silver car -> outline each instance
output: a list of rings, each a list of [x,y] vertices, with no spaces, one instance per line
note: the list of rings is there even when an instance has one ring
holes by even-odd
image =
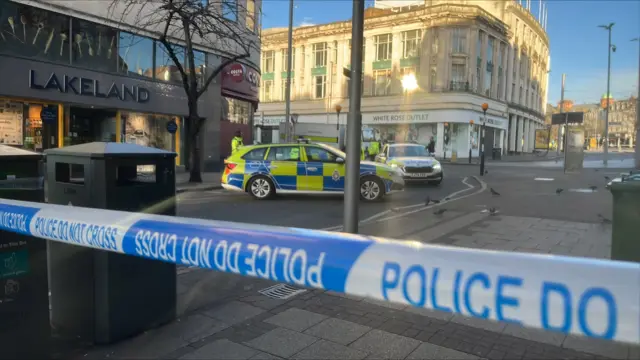
[[[444,173],[441,164],[433,157],[428,152],[425,146],[413,143],[396,143],[385,145],[380,153],[376,156],[375,161],[386,164],[399,170],[403,178],[407,182],[417,181],[424,182],[428,182],[436,184],[440,184],[444,177]]]

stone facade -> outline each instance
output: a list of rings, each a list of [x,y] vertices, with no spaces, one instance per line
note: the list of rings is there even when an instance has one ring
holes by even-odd
[[[534,145],[534,130],[543,126],[548,84],[549,54],[549,40],[541,22],[516,1],[428,1],[399,8],[368,8],[365,15],[364,71],[362,109],[364,125],[380,127],[381,133],[398,133],[397,129],[385,129],[391,124],[375,122],[395,114],[428,114],[432,116],[403,116],[412,119],[421,119],[408,124],[418,132],[429,127],[424,136],[418,134],[419,142],[435,136],[437,156],[450,157],[454,151],[458,157],[477,156],[479,126],[484,119],[480,105],[489,104],[486,125],[489,130],[493,129],[494,145],[504,152],[532,152]],[[298,122],[336,123],[335,105],[341,105],[340,123],[344,124],[347,118],[349,81],[342,70],[350,68],[351,21],[295,28],[293,36],[294,58],[292,70],[291,112],[298,115]],[[263,30],[261,102],[256,124],[271,125],[271,129],[263,127],[258,132],[273,131],[272,136],[261,136],[266,141],[277,141],[277,123],[283,119],[286,75],[287,28]],[[407,77],[414,78],[419,88],[407,90],[402,83]]]

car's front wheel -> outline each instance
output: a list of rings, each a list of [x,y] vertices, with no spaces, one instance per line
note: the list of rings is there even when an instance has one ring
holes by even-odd
[[[255,198],[259,200],[263,200],[271,198],[275,193],[275,188],[271,180],[265,176],[256,176],[250,180],[250,182],[248,185],[248,192]]]
[[[372,176],[368,176],[361,179],[360,184],[360,195],[361,199],[370,202],[378,201],[382,199],[384,195],[384,187],[382,182],[379,178]]]

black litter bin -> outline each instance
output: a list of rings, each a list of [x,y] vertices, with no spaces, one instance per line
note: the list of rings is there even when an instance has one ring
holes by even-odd
[[[52,315],[52,324],[66,334],[79,337],[90,342],[101,344],[112,343],[140,333],[154,327],[173,320],[176,315],[176,265],[137,257],[50,241],[49,249]],[[95,142],[86,144],[47,150],[48,202],[56,204],[167,215],[176,215],[175,186],[175,153],[132,144]]]
[[[47,275],[46,241],[13,232],[0,230],[0,359],[43,359],[50,358],[50,346],[51,332],[49,320],[49,305]],[[41,172],[42,155],[0,144],[0,198],[44,203],[43,178]],[[0,224],[5,227],[26,231],[29,224],[26,217],[38,210],[27,211],[0,204]]]
[[[502,150],[501,148],[495,148],[495,146],[492,150],[492,160],[501,160],[501,156]]]

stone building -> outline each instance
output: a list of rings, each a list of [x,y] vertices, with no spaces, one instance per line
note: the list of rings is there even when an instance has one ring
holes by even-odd
[[[395,141],[413,140],[423,144],[435,137],[437,157],[450,157],[454,150],[458,157],[477,156],[480,125],[485,122],[488,134],[504,153],[531,152],[534,147],[534,130],[544,126],[544,113],[547,100],[549,58],[549,40],[542,21],[516,1],[489,1],[424,0],[420,1],[376,1],[375,7],[366,9],[363,54],[364,64],[362,111],[363,125],[376,128],[382,136]],[[343,110],[339,117],[341,125],[347,122],[349,80],[342,71],[350,67],[351,37],[350,20],[326,24],[295,28],[293,35],[292,97],[291,112],[298,115],[298,122],[336,124],[338,117],[334,108],[339,104]],[[287,28],[263,30],[261,67],[262,73],[261,100],[256,119],[258,138],[265,142],[277,142],[279,138],[277,125],[284,120],[287,47]],[[485,121],[481,108],[483,102],[490,106]]]

